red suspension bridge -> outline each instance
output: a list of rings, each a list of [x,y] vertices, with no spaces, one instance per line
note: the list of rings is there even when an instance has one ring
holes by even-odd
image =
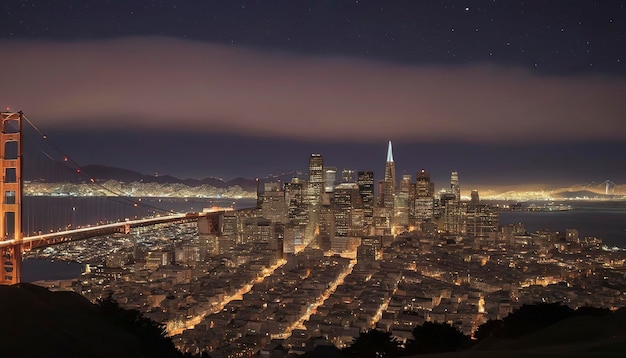
[[[0,217],[0,284],[15,284],[21,282],[21,268],[23,252],[41,247],[98,236],[116,233],[129,233],[133,227],[170,223],[196,221],[201,217],[211,216],[216,218],[220,213],[176,213],[146,204],[110,189],[102,187],[125,205],[133,207],[146,206],[153,215],[147,218],[140,218],[136,217],[123,219],[117,222],[100,222],[84,227],[69,225],[52,232],[28,229],[28,235],[24,235],[24,231],[22,223],[23,217],[23,124],[27,123],[44,139],[48,138],[20,112],[8,112],[1,112],[0,135],[0,168],[2,172],[2,177],[0,181],[0,195],[2,195],[2,213]],[[72,160],[68,156],[64,156],[63,161],[73,165],[73,171],[78,174],[83,175],[77,163]],[[52,156],[39,148],[48,159],[55,160]],[[93,178],[88,177],[86,181],[97,184]],[[45,209],[53,212],[56,208],[50,207]],[[31,214],[28,221],[35,221]]]

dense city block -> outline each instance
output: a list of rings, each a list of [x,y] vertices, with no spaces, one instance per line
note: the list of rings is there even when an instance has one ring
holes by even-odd
[[[483,202],[476,191],[462,199],[459,173],[452,171],[449,188],[436,193],[427,171],[421,169],[414,178],[406,174],[397,182],[390,142],[383,180],[375,183],[372,171],[339,170],[326,166],[320,153],[311,155],[308,177],[295,177],[287,182],[258,182],[257,205],[251,209],[214,211],[193,223],[133,229],[130,234],[117,234],[107,238],[80,241],[30,252],[34,256],[87,263],[87,271],[76,280],[41,283],[51,288],[73,290],[94,301],[110,297],[125,307],[140,310],[145,316],[163,324],[180,350],[192,353],[208,352],[214,357],[269,356],[276,346],[283,346],[282,354],[302,354],[323,343],[345,349],[362,333],[372,329],[388,332],[403,346],[412,338],[413,330],[427,322],[446,323],[471,337],[482,323],[503,318],[526,303],[561,303],[573,308],[589,306],[615,310],[626,305],[626,251],[607,249],[597,237],[581,237],[574,227],[563,232],[547,231],[527,232],[522,224],[499,225],[498,206]]]

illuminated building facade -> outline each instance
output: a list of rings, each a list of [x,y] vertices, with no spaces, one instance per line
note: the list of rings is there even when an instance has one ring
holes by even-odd
[[[285,198],[285,194],[279,182],[272,182],[268,183],[264,183],[264,191],[260,197],[261,209],[261,216],[275,222],[286,223],[288,219],[287,214],[287,208]]]
[[[390,140],[388,144],[387,158],[385,168],[385,173],[383,182],[382,193],[382,201],[381,206],[387,209],[391,212],[393,212],[394,204],[394,197],[396,193],[396,184],[397,186],[395,166],[392,150],[392,144]]]
[[[374,208],[374,173],[371,171],[359,171],[357,183],[363,207],[363,220],[364,230],[366,234],[369,234],[373,224]]]
[[[499,226],[499,213],[497,207],[490,205],[481,203],[479,197],[478,191],[474,190],[471,193],[471,199],[467,206],[466,225],[465,223],[466,235],[476,237],[488,237],[495,238],[497,234]]]
[[[365,237],[361,239],[361,244],[358,248],[357,253],[357,260],[362,261],[373,261],[382,259],[382,255],[383,251],[382,246],[382,239],[379,237]]]
[[[392,144],[390,140],[388,146],[387,157],[385,167],[385,172],[383,181],[379,182],[379,204],[374,213],[374,225],[376,229],[376,234],[380,234],[385,235],[390,234],[394,225],[394,214],[396,191],[396,184],[397,186],[395,167],[392,150]]]
[[[287,218],[290,224],[305,226],[308,218],[308,209],[304,202],[305,182],[297,178],[293,178],[291,182],[284,184],[284,190],[285,202],[287,210]]]
[[[451,174],[451,178],[450,191],[441,193],[440,198],[440,208],[439,229],[452,234],[461,234],[465,233],[465,221],[466,211],[463,209],[464,205],[460,200],[460,188],[458,172],[454,171]]]
[[[333,206],[334,207],[335,227],[335,236],[361,236],[363,233],[363,208],[358,185],[355,183],[341,183],[335,187]]]
[[[337,180],[337,168],[335,167],[324,167],[324,192],[327,193],[332,193],[336,184]]]
[[[474,204],[470,203],[467,207],[466,232],[467,236],[483,237],[495,236],[498,231],[499,216],[497,207],[486,204]]]
[[[411,189],[411,175],[403,175],[400,183],[400,187],[395,196],[394,201],[394,221],[395,225],[403,227],[408,229],[409,223],[409,197]]]
[[[411,226],[417,227],[419,224],[432,221],[434,216],[434,183],[431,182],[430,173],[423,169],[416,174],[416,181],[414,185],[414,190],[411,194],[410,213]]]
[[[318,229],[321,204],[324,191],[324,174],[323,157],[319,154],[311,154],[309,161],[309,180],[306,188],[305,203],[307,207],[308,219],[304,235],[305,242],[310,242],[314,237]]]
[[[355,174],[354,170],[350,169],[343,169],[342,172],[342,183],[350,183],[354,182],[354,174]]]

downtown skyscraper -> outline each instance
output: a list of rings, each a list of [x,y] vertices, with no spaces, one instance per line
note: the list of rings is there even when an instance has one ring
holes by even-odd
[[[377,204],[374,211],[374,226],[376,229],[376,235],[386,235],[391,233],[395,225],[394,214],[396,191],[397,181],[391,141],[388,144],[387,157],[385,167],[384,179],[378,182],[378,197]]]
[[[394,197],[396,193],[396,184],[397,186],[394,158],[393,160],[392,144],[389,140],[388,146],[387,157],[386,161],[384,178],[382,188],[381,202],[381,206],[389,210],[393,213],[394,203]]]
[[[458,171],[451,171],[450,190],[440,194],[440,222],[439,229],[454,234],[460,234],[465,232],[464,219],[464,214],[462,208]]]
[[[309,179],[307,185],[305,199],[305,203],[307,207],[308,215],[308,223],[305,236],[308,239],[312,238],[319,223],[319,215],[320,211],[322,194],[324,191],[324,172],[323,157],[319,154],[313,154],[310,155],[309,164]]]
[[[370,234],[370,230],[373,224],[374,208],[374,173],[371,171],[359,171],[358,174],[357,185],[358,183],[359,192],[363,206],[363,212],[364,230],[365,234]]]
[[[414,184],[415,188],[411,197],[410,210],[410,220],[412,226],[417,226],[420,224],[432,221],[434,214],[434,194],[435,192],[434,185],[431,181],[430,173],[423,169],[416,174],[416,183]]]

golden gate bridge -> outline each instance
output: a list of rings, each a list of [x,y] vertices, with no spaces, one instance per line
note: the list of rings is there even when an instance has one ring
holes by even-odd
[[[180,223],[196,221],[202,217],[208,217],[213,223],[219,216],[221,212],[205,213],[176,213],[136,200],[114,190],[101,186],[115,198],[126,205],[133,207],[145,207],[155,214],[145,218],[132,217],[132,219],[119,217],[117,221],[98,222],[86,226],[68,225],[58,230],[28,230],[28,235],[24,234],[23,225],[23,140],[23,123],[29,124],[42,139],[46,140],[47,136],[40,131],[22,112],[7,112],[1,112],[0,135],[0,167],[2,171],[2,177],[0,181],[0,195],[2,195],[2,213],[0,217],[0,284],[15,284],[21,282],[22,254],[26,251],[52,245],[116,233],[128,234],[135,227],[171,223]],[[65,154],[62,161],[73,165],[73,170],[76,174],[86,176],[78,164]],[[46,152],[43,148],[37,147],[47,159],[55,161],[54,157]],[[86,177],[88,182],[99,185],[93,178]],[[56,150],[61,152],[57,146],[51,144]],[[53,207],[46,210],[55,210]]]

